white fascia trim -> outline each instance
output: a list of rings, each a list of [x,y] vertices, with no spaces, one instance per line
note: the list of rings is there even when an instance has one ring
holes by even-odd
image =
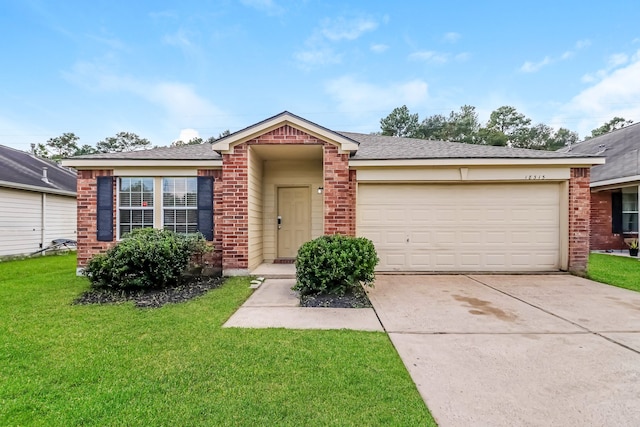
[[[120,159],[67,159],[62,161],[63,166],[72,167],[78,169],[112,169],[116,167],[183,167],[206,168],[222,168],[222,160],[162,160],[128,159],[124,160]]]
[[[485,166],[525,166],[536,165],[543,166],[582,167],[604,164],[604,158],[559,158],[537,159],[505,158],[456,158],[448,159],[406,159],[384,160],[349,160],[349,166],[355,169],[362,167],[400,167],[423,166]]]
[[[623,184],[632,184],[636,182],[640,181],[640,175],[636,175],[634,176],[630,176],[601,181],[593,182],[590,183],[590,187],[593,188],[612,186]]]
[[[353,152],[358,150],[358,144],[347,138],[318,126],[310,126],[309,123],[289,114],[285,114],[263,123],[258,126],[252,127],[244,130],[213,144],[213,149],[221,153],[226,154],[230,153],[232,147],[258,136],[278,128],[284,125],[288,125],[323,140],[335,143],[340,149],[342,153]]]
[[[32,185],[22,184],[4,181],[0,181],[0,187],[10,188],[14,189],[30,191],[41,193],[61,195],[73,197],[77,197],[77,193],[64,190],[52,189]]]

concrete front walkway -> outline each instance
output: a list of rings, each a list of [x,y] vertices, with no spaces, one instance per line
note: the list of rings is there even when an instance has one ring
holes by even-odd
[[[382,326],[372,308],[344,309],[324,308],[307,308],[299,307],[299,300],[295,292],[291,290],[295,283],[295,279],[278,279],[268,278],[232,316],[223,327],[270,328],[312,329],[347,329],[367,331],[383,331]]]
[[[424,276],[378,275],[375,288],[369,294],[375,309],[423,398],[440,426],[513,426],[517,425],[546,426],[640,426],[640,294],[568,275],[492,275]]]

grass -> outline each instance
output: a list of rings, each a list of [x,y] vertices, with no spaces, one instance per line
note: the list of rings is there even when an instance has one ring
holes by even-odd
[[[590,254],[587,272],[587,277],[593,280],[615,286],[640,292],[640,263],[637,258],[632,258],[601,254]]]
[[[75,255],[63,255],[0,263],[0,425],[68,426],[73,425],[119,426],[280,425],[435,425],[399,357],[385,334],[348,331],[310,331],[275,329],[222,329],[221,325],[250,294],[247,278],[231,278],[220,288],[187,303],[164,306],[159,309],[136,309],[131,303],[101,306],[72,306],[72,301],[88,287],[87,279],[75,276]]]

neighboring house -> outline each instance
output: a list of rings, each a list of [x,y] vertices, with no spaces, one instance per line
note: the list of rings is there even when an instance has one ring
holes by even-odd
[[[322,127],[286,111],[228,136],[212,144],[76,157],[62,163],[78,169],[78,268],[84,267],[91,256],[112,246],[131,228],[150,226],[184,232],[201,231],[215,246],[213,262],[227,274],[247,274],[262,263],[291,260],[303,242],[321,235],[338,233],[369,237],[375,244],[380,260],[378,271],[530,271],[585,270],[589,247],[589,187],[590,167],[605,160],[596,156],[338,132]]]
[[[49,246],[54,239],[76,240],[76,173],[47,160],[36,157],[28,153],[0,145],[0,256],[30,254]]]
[[[591,250],[626,249],[625,239],[638,238],[638,197],[640,181],[640,123],[631,125],[591,139],[575,144],[569,149],[562,150],[575,155],[598,155],[606,158],[606,164],[594,166],[591,173]]]

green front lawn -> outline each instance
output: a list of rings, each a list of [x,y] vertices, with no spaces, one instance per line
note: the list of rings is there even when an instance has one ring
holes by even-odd
[[[640,292],[640,261],[636,258],[631,258],[602,254],[590,254],[587,272],[587,277],[593,280],[619,287],[628,289]]]
[[[309,331],[274,329],[222,329],[221,325],[250,294],[247,278],[231,278],[222,287],[188,303],[165,306],[159,309],[138,309],[129,304],[98,306],[79,306],[70,304],[88,285],[87,279],[75,277],[75,255],[64,255],[0,263],[0,425],[87,425],[108,426],[164,425],[168,426],[229,425],[435,425],[408,374],[386,334],[348,331]]]

